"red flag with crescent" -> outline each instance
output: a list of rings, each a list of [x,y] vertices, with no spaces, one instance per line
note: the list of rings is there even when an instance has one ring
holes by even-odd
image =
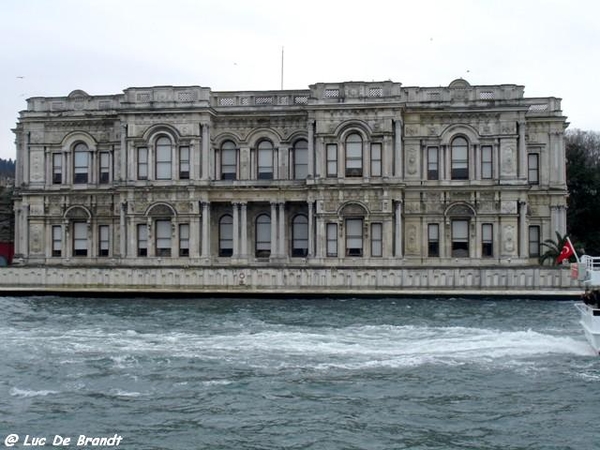
[[[556,263],[559,264],[564,260],[569,258],[575,254],[575,251],[571,243],[570,239],[567,238],[567,239],[561,251],[560,255],[556,258]]]

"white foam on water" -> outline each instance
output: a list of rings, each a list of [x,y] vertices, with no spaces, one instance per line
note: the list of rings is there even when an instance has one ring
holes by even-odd
[[[26,397],[30,397],[45,396],[53,394],[58,394],[60,391],[48,390],[35,390],[21,389],[16,387],[12,387],[10,391],[11,396],[21,397],[25,398]]]
[[[139,397],[143,395],[145,395],[140,392],[132,391],[126,391],[119,389],[111,389],[108,394],[113,396],[120,397]]]

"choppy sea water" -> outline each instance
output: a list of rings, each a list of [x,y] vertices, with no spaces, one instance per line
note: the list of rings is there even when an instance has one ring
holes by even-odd
[[[73,438],[68,448],[77,448],[78,436],[103,437],[121,436],[120,449],[590,449],[599,448],[600,361],[586,342],[578,323],[578,314],[570,301],[474,299],[265,299],[107,299],[46,297],[12,298],[0,298],[0,449],[9,435],[19,436],[15,448],[25,448],[24,439],[45,438],[47,449],[56,436]]]

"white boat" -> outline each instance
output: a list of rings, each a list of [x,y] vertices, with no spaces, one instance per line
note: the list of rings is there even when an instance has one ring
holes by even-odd
[[[592,257],[584,254],[577,265],[576,275],[585,285],[586,291],[583,297],[583,301],[575,304],[581,315],[580,323],[587,339],[590,344],[599,355],[600,353],[600,257]]]

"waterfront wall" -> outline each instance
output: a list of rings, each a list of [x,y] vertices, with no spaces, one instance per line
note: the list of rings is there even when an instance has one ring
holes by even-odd
[[[221,268],[139,267],[97,267],[93,268],[61,267],[10,267],[0,268],[0,290],[7,292],[45,292],[132,293],[156,293],[258,295],[264,294],[297,295],[404,295],[422,294],[443,295],[577,295],[583,291],[582,283],[571,279],[570,271],[565,267],[452,268],[448,267],[430,268],[417,267],[392,269],[388,268],[311,268],[301,267],[271,268],[225,267]]]

